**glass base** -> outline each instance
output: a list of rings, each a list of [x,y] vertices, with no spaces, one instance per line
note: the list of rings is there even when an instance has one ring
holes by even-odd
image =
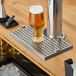
[[[38,43],[43,41],[43,37],[39,38],[35,37],[31,39],[33,40],[33,41]]]

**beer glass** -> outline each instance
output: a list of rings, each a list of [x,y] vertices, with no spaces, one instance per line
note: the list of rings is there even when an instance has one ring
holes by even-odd
[[[33,30],[32,40],[35,42],[39,42],[43,41],[43,37],[42,30],[41,30],[45,23],[44,17],[44,13],[43,8],[41,5],[34,5],[30,7],[29,18],[29,23]]]

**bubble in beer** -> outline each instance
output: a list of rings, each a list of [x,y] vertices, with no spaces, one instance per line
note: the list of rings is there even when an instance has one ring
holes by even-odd
[[[40,5],[34,5],[30,7],[30,12],[33,14],[39,14],[43,12],[43,7]]]

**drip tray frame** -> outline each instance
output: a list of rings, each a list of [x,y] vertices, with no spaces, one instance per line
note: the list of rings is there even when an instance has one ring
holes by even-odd
[[[60,39],[52,39],[48,37],[47,38],[44,34],[43,37],[43,41],[39,43],[36,43],[32,41],[32,27],[31,29],[30,25],[26,26],[25,26],[18,29],[10,32],[10,36],[26,47],[35,54],[43,60],[46,60],[57,55],[62,53],[72,48],[73,47],[72,44],[69,43],[63,39],[59,38]],[[42,31],[46,30],[44,28],[43,27]]]

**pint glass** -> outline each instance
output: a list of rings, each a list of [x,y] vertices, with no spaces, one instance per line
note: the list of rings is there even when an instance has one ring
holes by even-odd
[[[44,15],[43,8],[41,5],[34,5],[30,7],[29,18],[29,23],[33,30],[32,40],[35,42],[39,42],[43,41],[43,37],[42,30],[41,30],[45,23],[44,19]]]

